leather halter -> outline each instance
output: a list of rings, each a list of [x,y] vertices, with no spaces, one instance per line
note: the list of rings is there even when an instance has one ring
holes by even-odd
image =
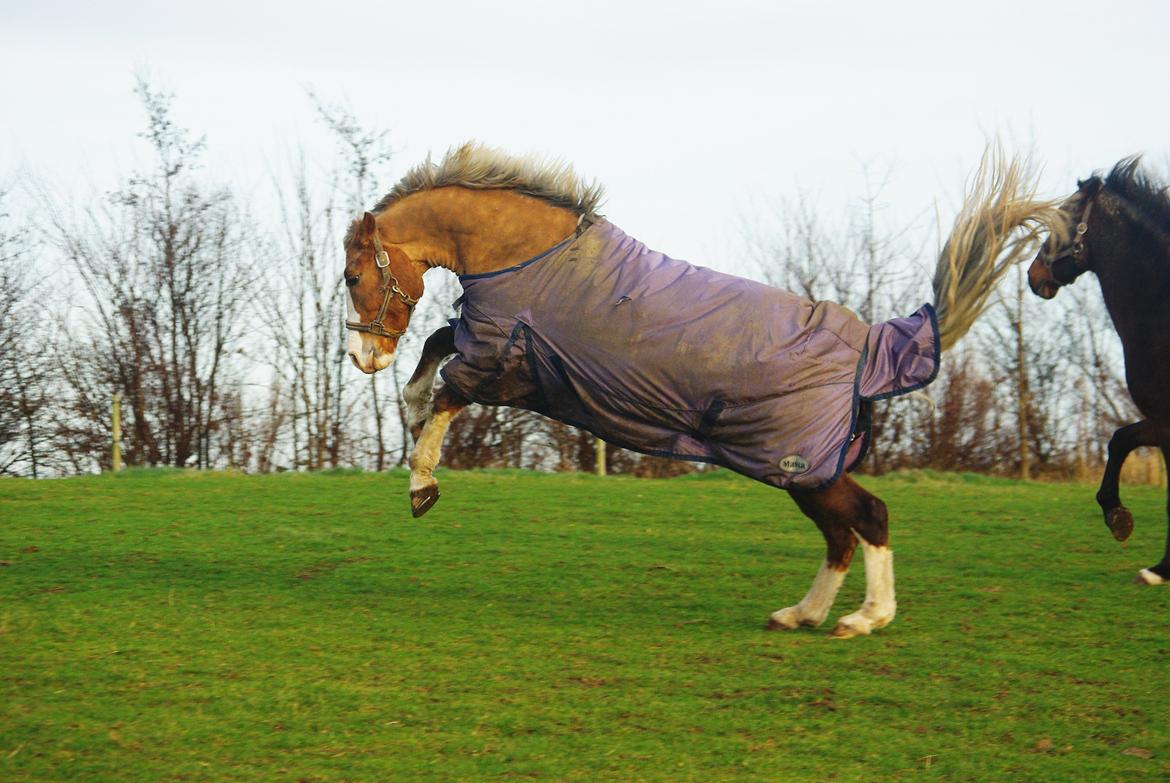
[[[1071,284],[1078,277],[1089,269],[1085,251],[1085,239],[1088,229],[1088,221],[1094,203],[1101,192],[1101,188],[1087,199],[1079,221],[1074,230],[1073,240],[1070,245],[1053,254],[1044,253],[1043,263],[1050,273],[1050,283],[1059,288]],[[1054,267],[1057,263],[1066,259],[1070,260],[1075,271],[1068,280],[1062,280],[1058,277]]]
[[[372,236],[375,253],[375,264],[379,270],[381,278],[379,289],[383,294],[383,299],[375,318],[367,324],[348,320],[344,323],[347,329],[388,338],[398,338],[404,335],[406,330],[389,330],[385,328],[383,321],[391,299],[396,296],[406,304],[412,313],[419,301],[404,292],[401,288],[399,282],[390,269],[390,258],[375,230]]]
[[[1047,267],[1051,268],[1054,263],[1065,258],[1071,258],[1079,271],[1084,272],[1089,268],[1083,257],[1085,245],[1084,240],[1088,230],[1088,220],[1095,202],[1100,193],[1099,189],[1094,195],[1088,198],[1080,219],[1075,228],[1073,241],[1070,247],[1059,254],[1045,259]]]

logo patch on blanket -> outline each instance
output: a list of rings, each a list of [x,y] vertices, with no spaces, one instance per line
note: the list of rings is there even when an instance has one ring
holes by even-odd
[[[778,467],[787,473],[796,474],[802,473],[808,470],[810,466],[807,460],[799,454],[794,454],[783,457],[778,463]]]

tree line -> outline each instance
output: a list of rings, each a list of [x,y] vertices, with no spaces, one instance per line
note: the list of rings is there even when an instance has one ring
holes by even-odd
[[[387,133],[364,128],[347,108],[308,96],[336,148],[328,163],[296,157],[270,178],[271,206],[262,216],[239,190],[208,175],[206,141],[175,122],[172,96],[139,79],[135,88],[146,120],[139,135],[151,162],[96,200],[64,198],[34,186],[0,189],[0,473],[36,477],[92,472],[111,467],[111,399],[122,395],[122,455],[126,465],[237,469],[254,472],[358,467],[377,471],[405,464],[410,445],[401,393],[426,335],[452,316],[459,286],[440,270],[427,274],[427,296],[412,320],[393,367],[374,376],[358,376],[345,355],[345,301],[340,279],[341,238],[349,221],[389,188],[392,153]],[[1089,478],[1101,469],[1110,432],[1135,414],[1124,385],[1117,343],[1095,287],[1088,281],[1041,307],[1030,298],[1021,269],[983,321],[945,361],[928,400],[905,397],[874,406],[874,442],[862,470],[877,473],[916,467],[1032,477]],[[813,298],[840,301],[870,323],[907,313],[926,299],[932,253],[920,224],[889,226],[881,196],[885,180],[865,165],[865,192],[846,208],[827,215],[809,192],[771,200],[770,209],[743,219],[744,274]],[[452,468],[496,467],[593,471],[596,456],[592,435],[521,410],[473,406],[454,421],[446,443],[444,464]],[[703,468],[609,448],[606,457],[609,472],[661,477]],[[1137,479],[1161,475],[1139,462]],[[24,198],[20,216],[9,207]]]

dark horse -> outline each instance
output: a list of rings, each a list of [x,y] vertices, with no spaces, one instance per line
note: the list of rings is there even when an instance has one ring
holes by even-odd
[[[1031,291],[1047,300],[1088,270],[1097,275],[1109,314],[1122,341],[1128,389],[1144,419],[1117,429],[1109,442],[1107,463],[1097,497],[1112,535],[1119,541],[1127,540],[1133,529],[1132,513],[1119,500],[1119,474],[1126,457],[1138,446],[1155,446],[1170,460],[1170,197],[1165,186],[1155,183],[1138,169],[1139,157],[1121,160],[1103,180],[1098,174],[1078,183],[1078,190],[1061,205],[1065,225],[1057,225],[1028,271]],[[1140,571],[1135,581],[1158,585],[1170,581],[1170,533],[1166,551],[1160,563]]]
[[[866,598],[860,609],[840,619],[833,632],[839,638],[867,634],[895,617],[894,575],[886,506],[844,472],[858,460],[869,433],[866,414],[871,401],[910,391],[932,380],[940,351],[955,341],[981,312],[1002,265],[996,259],[1019,257],[1014,230],[1055,207],[1029,199],[1021,168],[993,157],[977,176],[936,267],[934,285],[937,322],[929,305],[911,317],[870,326],[843,308],[681,262],[645,247],[596,213],[601,189],[580,182],[567,167],[507,155],[470,144],[415,168],[369,212],[354,222],[345,240],[345,278],[350,300],[350,357],[367,374],[388,367],[423,290],[423,272],[438,266],[456,273],[464,290],[459,319],[434,334],[404,395],[416,444],[410,459],[410,496],[413,515],[425,513],[440,496],[433,473],[450,420],[471,402],[527,408],[592,431],[612,443],[650,453],[714,462],[787,491],[826,537],[827,555],[805,599],[770,615],[771,629],[820,625],[828,613],[858,545],[866,570]],[[438,390],[433,382],[443,360],[452,353]]]

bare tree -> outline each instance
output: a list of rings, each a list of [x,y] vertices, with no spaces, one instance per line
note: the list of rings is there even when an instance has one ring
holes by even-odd
[[[47,354],[37,355],[33,353],[36,347],[45,345],[44,319],[39,306],[41,295],[31,264],[32,241],[27,227],[12,226],[10,215],[3,210],[7,192],[0,191],[0,474],[26,474],[36,478],[43,474],[47,456],[49,400],[48,380],[43,368],[48,359]]]
[[[998,443],[994,435],[1000,427],[999,409],[995,402],[996,383],[983,373],[975,356],[968,350],[961,349],[948,355],[947,366],[931,390],[937,403],[935,409],[919,410],[915,441],[914,458],[908,466],[932,468],[945,471],[971,470],[983,472],[996,472],[1000,462]]]
[[[83,220],[72,222],[57,208],[51,212],[57,238],[83,285],[84,304],[62,316],[61,344],[62,374],[70,390],[71,416],[62,422],[60,437],[78,467],[87,459],[105,463],[105,449],[96,445],[107,443],[107,407],[114,390],[124,394],[128,417],[126,463],[206,467],[214,464],[218,455],[211,453],[215,434],[224,421],[223,389],[232,386],[233,354],[245,325],[242,314],[250,281],[247,222],[227,188],[205,186],[196,175],[205,140],[193,137],[173,120],[170,95],[156,91],[142,78],[135,88],[147,116],[147,129],[141,133],[154,157],[152,169],[129,178],[119,190],[85,210]]]
[[[343,330],[345,307],[336,261],[337,253],[336,238],[343,230],[343,211],[333,203],[330,192],[320,193],[314,187],[304,159],[294,161],[289,179],[276,182],[281,230],[268,253],[275,263],[267,267],[266,294],[260,302],[269,349],[263,353],[270,360],[274,388],[283,391],[283,399],[271,398],[267,411],[269,426],[277,421],[289,434],[290,467],[314,470],[341,465],[344,459],[352,459],[350,429],[352,401],[346,393],[342,373],[346,363]],[[275,439],[264,451],[261,470],[274,468]]]
[[[992,309],[979,327],[977,340],[983,349],[983,367],[995,383],[1004,425],[991,435],[1003,462],[1000,471],[1020,477],[1076,478],[1087,479],[1104,466],[1108,441],[1116,428],[1140,417],[1128,393],[1119,341],[1096,287],[1087,280],[1069,288],[1054,302],[1040,302],[1028,292],[1022,269],[1011,287],[1001,291],[1000,305]]]
[[[337,104],[327,104],[310,91],[309,96],[323,121],[332,133],[342,158],[342,176],[334,176],[334,186],[340,197],[339,203],[352,220],[361,214],[369,200],[372,182],[391,160],[393,152],[389,145],[387,131],[370,131],[364,128],[349,109]],[[384,402],[378,388],[378,375],[371,375],[368,380],[369,387],[368,396],[374,428],[374,468],[380,471],[387,467],[388,452],[384,416]],[[400,372],[391,371],[388,375],[392,387],[391,391],[398,417],[399,432],[402,436],[399,465],[405,461],[407,423],[405,406],[402,400],[403,381]],[[341,364],[338,368],[338,382],[340,386]],[[418,330],[412,322],[413,332]]]
[[[374,428],[372,450],[375,469],[380,470],[393,464],[405,465],[409,455],[409,440],[406,408],[402,393],[414,367],[414,363],[428,334],[455,314],[451,306],[458,296],[453,278],[440,270],[426,276],[427,294],[413,315],[406,334],[399,340],[397,358],[389,370],[369,377],[369,394],[361,404],[369,404]],[[387,182],[386,170],[393,156],[386,131],[373,131],[362,125],[347,107],[326,103],[310,92],[310,97],[337,144],[341,162],[340,171],[333,176],[335,200],[347,222],[359,216],[373,199],[377,182]],[[391,408],[396,414],[391,427],[386,427],[386,408]],[[383,377],[390,387],[385,394],[379,392],[378,377]],[[389,190],[388,184],[378,189]]]

